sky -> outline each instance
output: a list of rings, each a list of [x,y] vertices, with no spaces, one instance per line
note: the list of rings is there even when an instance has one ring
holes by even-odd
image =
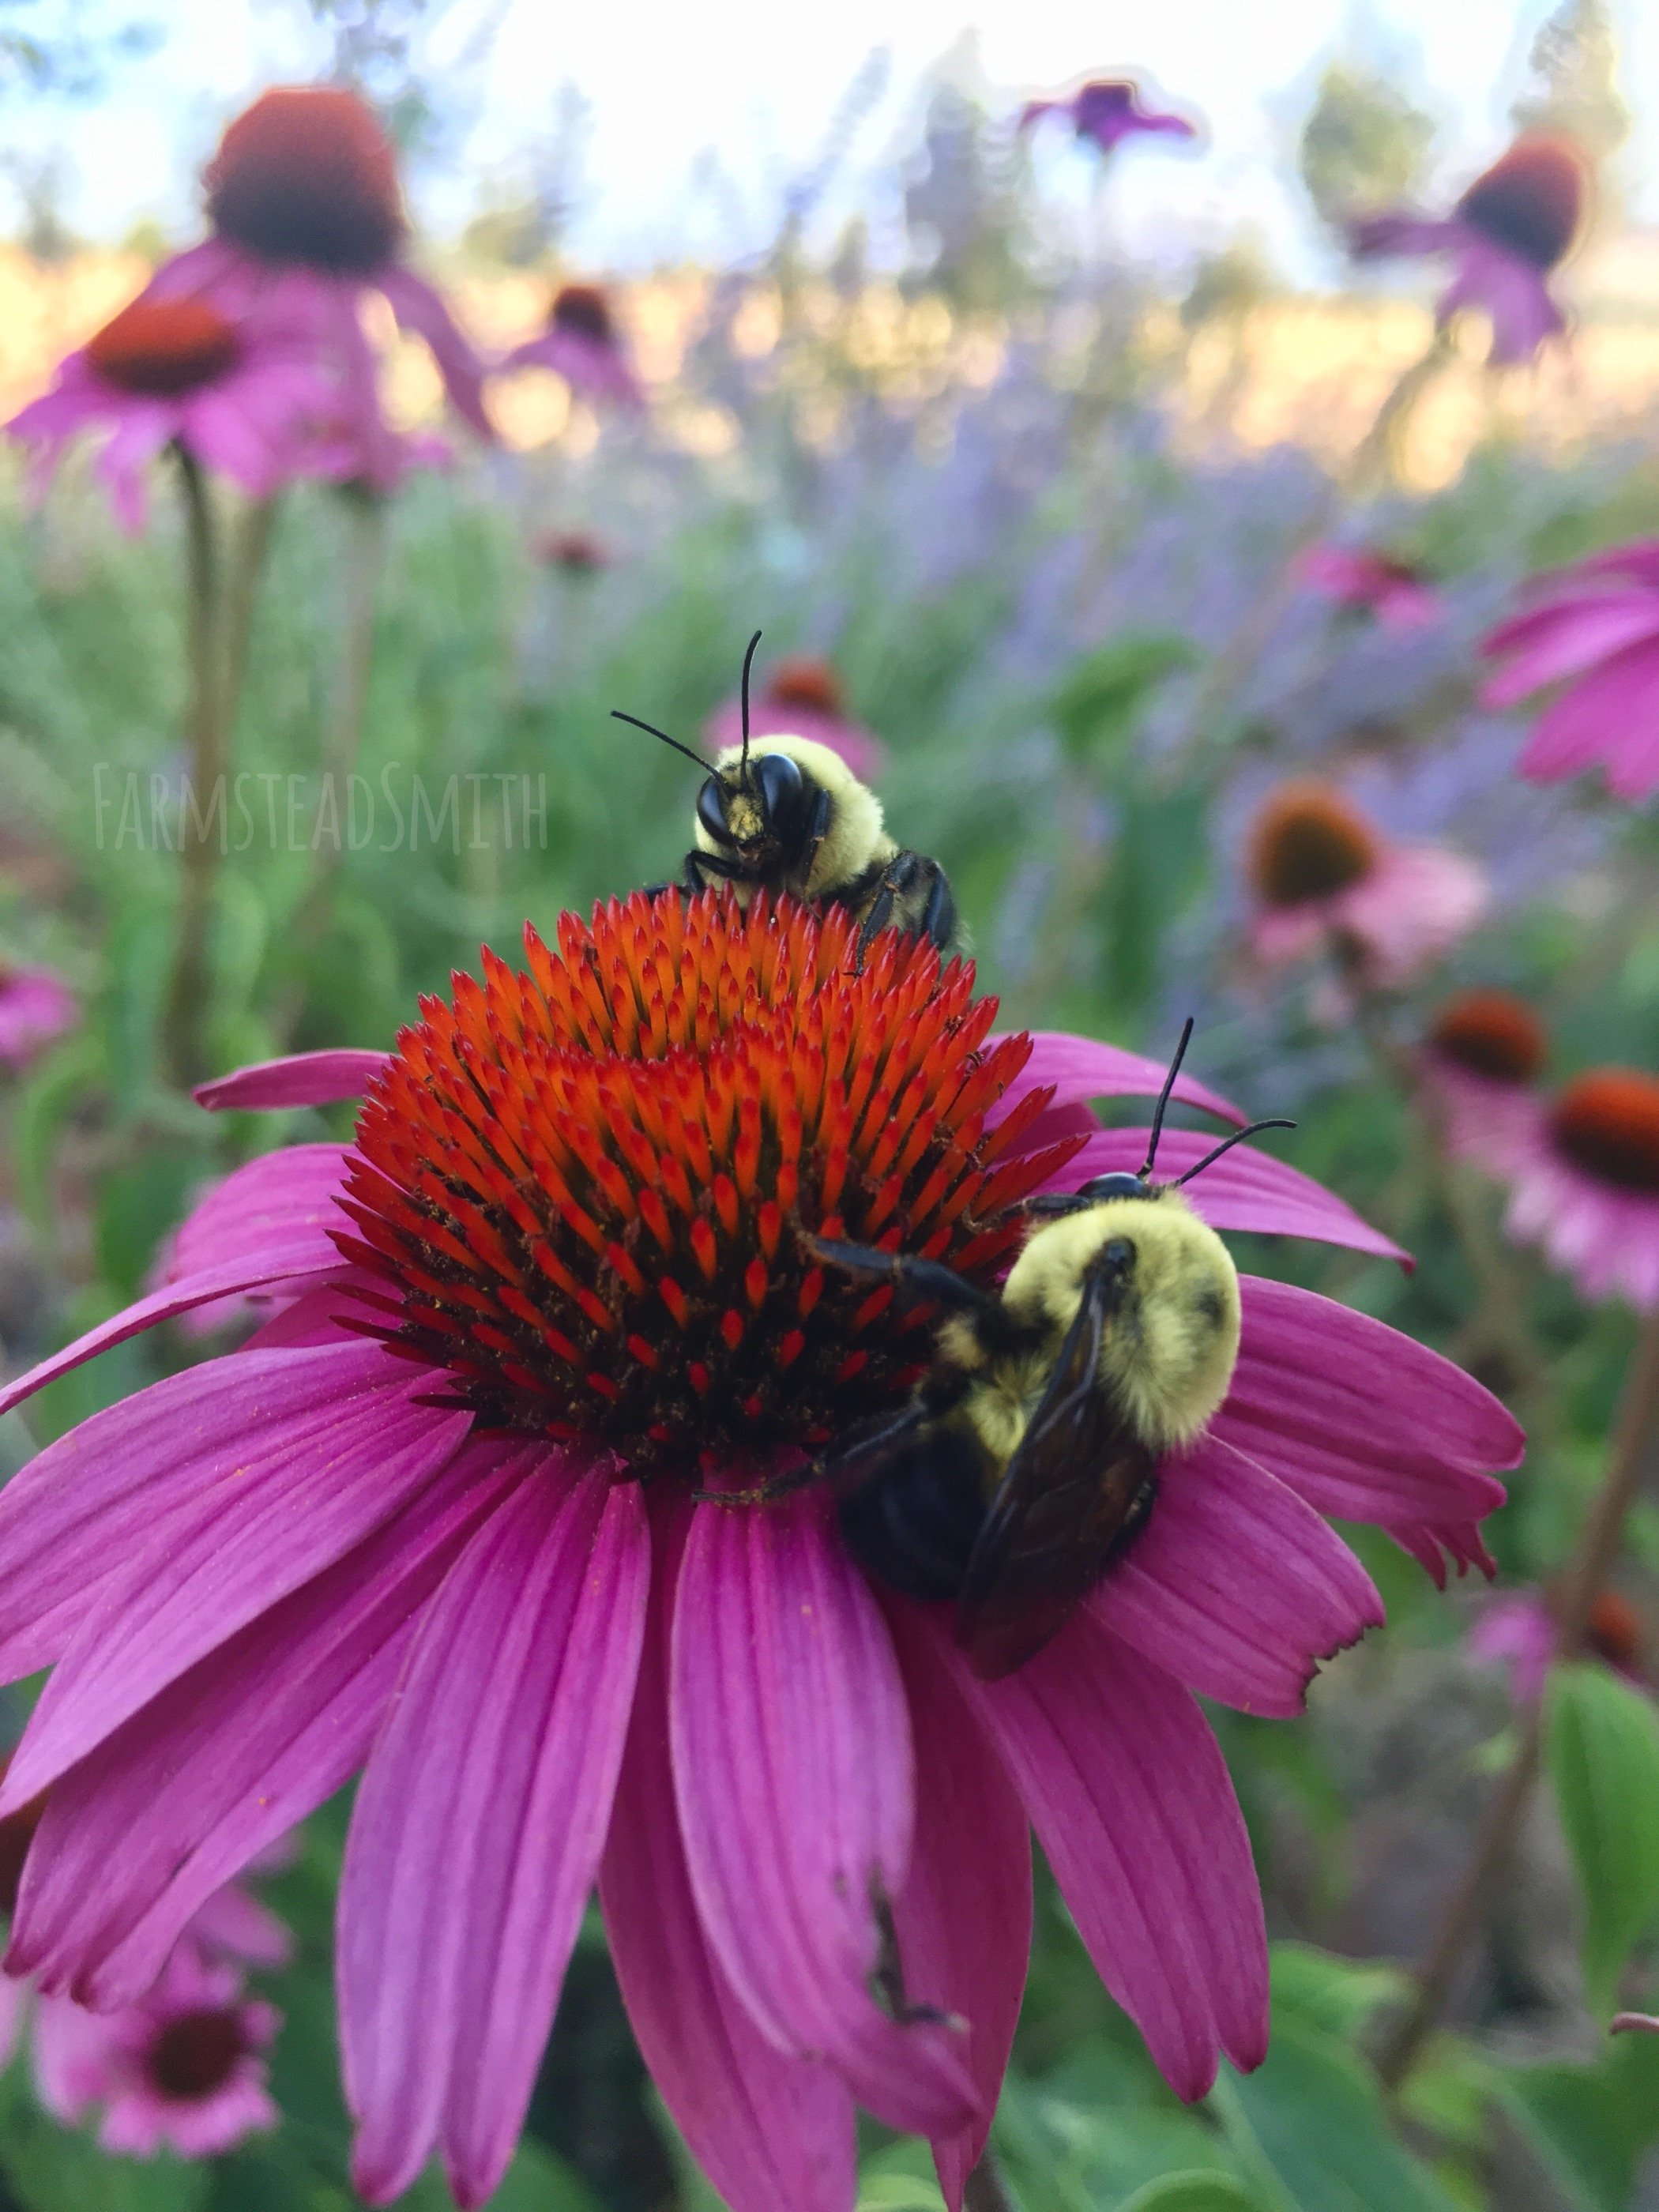
[[[1168,0],[1158,9],[1114,0],[845,0],[809,11],[773,0],[701,0],[696,8],[528,0],[451,0],[426,58],[464,102],[468,127],[419,184],[418,210],[435,229],[459,228],[492,182],[507,197],[532,149],[550,143],[575,86],[583,101],[580,178],[567,250],[594,267],[637,267],[696,253],[726,258],[759,249],[774,230],[786,186],[815,162],[850,85],[878,52],[886,56],[883,88],[860,120],[822,219],[830,227],[857,204],[891,218],[899,161],[914,145],[926,86],[942,64],[1012,112],[1026,96],[1089,74],[1138,72],[1206,127],[1206,143],[1195,157],[1146,141],[1119,157],[1105,219],[1128,251],[1171,263],[1250,230],[1289,274],[1317,275],[1318,246],[1291,167],[1296,129],[1326,58],[1345,51],[1393,58],[1419,101],[1442,118],[1444,179],[1455,189],[1502,147],[1531,39],[1552,0]],[[7,118],[9,141],[27,159],[61,154],[68,220],[82,234],[114,238],[146,216],[185,235],[192,222],[193,177],[226,117],[260,84],[310,74],[321,51],[297,0],[81,0],[110,21],[146,13],[167,34],[149,59],[119,65],[102,97],[77,109],[39,100]],[[1626,203],[1641,220],[1659,218],[1659,8],[1650,0],[1616,0],[1635,133],[1623,156]],[[1081,208],[1091,185],[1087,157],[1056,130],[1040,150],[1040,183],[1060,204]]]

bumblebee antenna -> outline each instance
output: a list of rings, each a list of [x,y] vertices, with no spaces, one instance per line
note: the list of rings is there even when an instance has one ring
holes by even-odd
[[[1178,1188],[1192,1180],[1236,1145],[1264,1130],[1277,1128],[1292,1130],[1297,1126],[1294,1121],[1277,1117],[1259,1121],[1231,1133],[1200,1160],[1176,1180],[1173,1188]]]
[[[748,765],[750,732],[750,688],[752,663],[763,634],[758,629],[750,638],[744,658],[740,691],[742,729],[742,748],[739,767],[740,785],[746,790],[749,785]]]
[[[1189,1016],[1185,1022],[1158,1099],[1152,1123],[1146,1158],[1139,1171],[1140,1179],[1146,1179],[1152,1172],[1168,1104],[1194,1027],[1194,1018]]]
[[[708,767],[708,761],[654,726],[622,710],[611,710],[611,717],[646,732],[690,760],[707,774]]]

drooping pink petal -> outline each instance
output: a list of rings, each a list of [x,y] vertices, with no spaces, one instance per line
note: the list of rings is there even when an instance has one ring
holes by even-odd
[[[1146,1525],[1113,1567],[1091,1603],[1110,1630],[1190,1689],[1243,1711],[1284,1717],[1299,1714],[1318,1662],[1347,1647],[1384,1618],[1381,1599],[1364,1566],[1311,1506],[1231,1446],[1210,1435],[1160,1463],[1158,1499]]]
[[[1409,1269],[1415,1264],[1410,1255],[1320,1183],[1266,1152],[1243,1145],[1236,1146],[1186,1187],[1184,1194],[1196,1212],[1216,1230],[1304,1237],[1392,1259]],[[1138,1170],[1145,1158],[1150,1130],[1116,1128],[1098,1131],[1048,1188],[1074,1190],[1089,1178],[1109,1172]],[[1216,1139],[1202,1133],[1166,1129],[1161,1135],[1154,1172],[1158,1181],[1173,1181],[1212,1150]]]
[[[580,1479],[553,1454],[473,1540],[424,1617],[387,1723],[371,1754],[354,1810],[340,1891],[338,1974],[344,2077],[358,2128],[352,2164],[356,2185],[371,2202],[386,2202],[413,2183],[436,2141],[459,2204],[479,2206],[499,2183],[516,2145],[568,1958],[604,1844],[634,1690],[649,1577],[649,1544],[638,1484],[608,1482],[608,1468]]]
[[[1510,252],[1483,237],[1473,234],[1461,250],[1450,283],[1437,305],[1437,319],[1443,325],[1466,306],[1486,311],[1492,325],[1489,359],[1493,365],[1516,365],[1530,362],[1547,338],[1559,335],[1566,327],[1565,318],[1549,291],[1546,272],[1524,256]]]
[[[1055,1094],[1050,1110],[1103,1097],[1160,1095],[1167,1076],[1167,1064],[1091,1039],[1063,1032],[1032,1031],[1032,1053],[1024,1069],[986,1119],[994,1127],[1030,1091],[1053,1085]],[[1170,1096],[1174,1100],[1207,1110],[1240,1127],[1249,1118],[1211,1089],[1185,1073],[1178,1077]]]
[[[1519,764],[1522,775],[1535,781],[1555,781],[1602,763],[1609,789],[1620,798],[1643,799],[1659,785],[1659,649],[1649,641],[1626,647],[1595,667],[1547,708],[1534,726]]]
[[[294,1953],[294,1939],[286,1922],[250,1892],[231,1881],[208,1897],[191,1919],[191,1939],[211,1951],[264,1968],[277,1968],[288,1964]]]
[[[870,1984],[880,1955],[880,1905],[902,1893],[915,1824],[913,1751],[904,1693],[889,1634],[868,1586],[838,1540],[826,1501],[811,1492],[761,1510],[699,1506],[682,1565],[672,1630],[671,1741],[677,1796],[693,1891],[714,1955],[763,2032],[781,2051],[830,2060],[860,2103],[895,2128],[939,2136],[971,2123],[978,2103],[960,2035],[941,2026],[899,2024],[878,2008]]]
[[[192,1094],[197,1103],[208,1110],[257,1110],[319,1106],[362,1097],[372,1079],[388,1064],[388,1054],[365,1049],[338,1048],[284,1057],[248,1066],[198,1086]]]
[[[495,434],[483,401],[482,365],[476,352],[455,323],[438,289],[405,264],[386,263],[376,272],[376,283],[392,307],[399,326],[423,338],[432,353],[452,404],[482,436],[493,441]]]
[[[341,1185],[348,1147],[332,1144],[304,1144],[264,1153],[235,1170],[200,1200],[173,1235],[162,1279],[170,1282],[206,1268],[233,1262],[267,1242],[287,1248],[309,1237],[315,1242],[318,1267],[337,1267],[340,1258],[327,1233],[331,1226],[346,1230],[350,1224],[332,1201]]]
[[[89,1419],[42,1450],[0,1492],[0,1585],[6,1595],[0,1622],[0,1679],[17,1680],[60,1659],[74,1630],[147,1545],[195,1516],[204,1496],[234,1480],[249,1453],[277,1459],[301,1441],[321,1409],[406,1379],[378,1348],[358,1339],[333,1345],[319,1357],[246,1351],[222,1357],[160,1382]]]
[[[1508,665],[1486,678],[1480,693],[1481,704],[1501,708],[1511,705],[1547,685],[1587,672],[1620,651],[1659,637],[1659,594],[1621,589],[1603,591],[1558,600],[1498,626],[1481,641],[1481,653],[1489,659],[1509,657]]]
[[[1137,2022],[1155,2062],[1177,2094],[1192,2100],[1210,2090],[1221,2051],[1247,2071],[1265,2056],[1268,2030],[1267,1956],[1261,1896],[1243,1817],[1218,1745],[1193,1698],[1171,1677],[1118,1638],[1086,1607],[1033,1659],[1002,1680],[981,1682],[939,1631],[959,1686],[984,1720],[1024,1802],[1091,1957],[1113,1996]]]
[[[691,2150],[730,2212],[848,2212],[856,2191],[854,2111],[846,2087],[828,2065],[787,2056],[764,2038],[712,1955],[693,1897],[679,1831],[669,1750],[669,1627],[689,1514],[658,1516],[649,1613],[635,1704],[599,1885],[611,1954],[636,2040],[653,2079]]]
[[[1380,1322],[1291,1285],[1246,1275],[1240,1278],[1244,1323],[1238,1361],[1227,1401],[1211,1425],[1212,1437],[1233,1444],[1288,1485],[1322,1515],[1378,1523],[1397,1535],[1417,1523],[1431,1528],[1463,1557],[1467,1534],[1506,1494],[1490,1470],[1513,1468],[1524,1452],[1524,1433],[1498,1401],[1453,1364]]]
[[[42,1693],[0,1790],[0,1815],[25,1804],[180,1674],[281,1599],[332,1565],[434,1479],[465,1442],[469,1417],[410,1402],[424,1378],[404,1372],[396,1382],[325,1407],[278,1431],[263,1430],[250,1449],[231,1431],[216,1484],[134,1555],[128,1572],[114,1577],[76,1632]],[[326,1351],[293,1356],[326,1359]]]
[[[936,1639],[902,1601],[887,1608],[909,1705],[917,1761],[917,1820],[908,1880],[895,1905],[895,1922],[908,1996],[963,2019],[968,2027],[969,2060],[981,2106],[975,2123],[933,2143],[939,2182],[951,2212],[960,2212],[963,2186],[986,2146],[1020,2013],[1030,1950],[1032,1914],[1030,1850],[1026,1814],[981,1726],[939,1658]]]
[[[106,2009],[134,2003],[155,1978],[184,1929],[220,1887],[254,1862],[362,1766],[394,1691],[412,1632],[450,1567],[483,1522],[532,1468],[535,1448],[473,1440],[416,1499],[335,1565],[224,1642],[136,1714],[55,1786],[36,1838],[14,1929],[14,1954],[47,1984]]]
[[[316,1285],[331,1269],[319,1264],[319,1249],[314,1237],[301,1235],[284,1243],[271,1242],[245,1256],[173,1281],[127,1307],[0,1389],[0,1414],[9,1411],[41,1389],[100,1353],[169,1319],[221,1298],[277,1285],[304,1288]],[[337,1270],[341,1263],[337,1253],[332,1264]]]

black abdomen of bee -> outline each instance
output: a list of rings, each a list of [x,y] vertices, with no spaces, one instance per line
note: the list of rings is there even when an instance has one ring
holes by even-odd
[[[925,1432],[898,1462],[841,1502],[838,1516],[844,1541],[866,1572],[902,1594],[922,1601],[953,1601],[960,1595],[969,1561],[986,1515],[981,1455],[969,1437],[958,1430],[941,1426]]]

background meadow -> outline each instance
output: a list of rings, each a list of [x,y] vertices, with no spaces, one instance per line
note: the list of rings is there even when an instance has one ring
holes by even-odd
[[[1106,157],[1053,122],[1014,128],[1031,87],[993,82],[964,46],[902,88],[899,116],[873,149],[860,136],[878,101],[895,97],[878,62],[856,76],[812,142],[738,177],[748,194],[717,250],[663,216],[665,242],[615,241],[614,268],[582,243],[603,180],[582,178],[580,104],[543,87],[542,127],[480,150],[494,14],[314,1],[314,14],[265,19],[289,72],[361,83],[397,124],[416,204],[418,259],[484,351],[532,335],[561,283],[601,279],[645,398],[637,408],[542,368],[494,381],[492,447],[444,418],[423,349],[376,327],[394,421],[442,432],[445,464],[412,469],[393,495],[302,483],[265,507],[212,486],[228,574],[251,580],[229,772],[239,779],[180,1053],[169,993],[179,956],[182,779],[191,768],[185,527],[169,473],[157,468],[143,528],[125,534],[78,447],[48,495],[27,498],[18,457],[0,484],[0,966],[53,970],[78,1012],[0,1072],[0,1346],[21,1369],[142,1289],[194,1193],[261,1147],[349,1127],[346,1111],[208,1116],[178,1080],[293,1050],[389,1042],[479,947],[672,875],[690,837],[690,764],[609,718],[623,707],[696,745],[757,627],[763,678],[781,659],[832,673],[848,719],[884,749],[874,781],[902,840],[946,867],[1006,1026],[1074,1027],[1160,1056],[1195,1018],[1191,1066],[1257,1114],[1297,1127],[1265,1140],[1409,1248],[1412,1273],[1343,1250],[1236,1239],[1240,1259],[1367,1310],[1467,1364],[1526,1421],[1533,1442],[1492,1528],[1499,1590],[1542,1606],[1581,1553],[1642,1320],[1624,1297],[1589,1297],[1530,1244],[1506,1240],[1501,1178],[1450,1142],[1423,1069],[1425,1040],[1462,991],[1517,994],[1542,1024],[1547,1087],[1603,1065],[1659,1069],[1659,826],[1596,778],[1539,783],[1518,772],[1533,711],[1482,704],[1482,641],[1530,577],[1659,532],[1659,233],[1643,225],[1655,129],[1621,74],[1622,19],[1600,0],[1529,8],[1490,58],[1494,120],[1484,137],[1447,122],[1417,75],[1416,49],[1358,21],[1309,38],[1260,159],[1300,227],[1285,236],[1245,216],[1155,234],[1160,180],[1223,159],[1219,124],[1207,149],[1131,140]],[[1601,1595],[1598,1644],[1548,1692],[1546,1776],[1490,1875],[1434,2032],[1400,2078],[1378,2077],[1392,2021],[1476,1847],[1483,1808],[1523,1736],[1529,1707],[1478,1626],[1494,1601],[1478,1576],[1442,1595],[1374,1532],[1352,1534],[1390,1611],[1314,1685],[1305,1720],[1216,1717],[1251,1827],[1275,1940],[1275,2040],[1266,2066],[1180,2106],[1097,1983],[1051,1887],[995,2142],[1026,2212],[1623,2212],[1659,2203],[1659,2042],[1610,2038],[1618,2008],[1659,2004],[1659,1573],[1653,1437]],[[295,1931],[291,1963],[255,1976],[284,2019],[270,2059],[281,2124],[222,2158],[112,2156],[42,2109],[24,2056],[0,2076],[0,2205],[25,2212],[331,2212],[351,2203],[337,2082],[330,1920],[345,1808],[317,1817],[264,1893]],[[16,119],[10,242],[0,247],[0,399],[9,415],[145,282],[171,228],[138,208],[99,222],[75,181],[107,104],[192,58],[165,10],[153,20],[0,6],[0,117]],[[1572,137],[1600,190],[1560,282],[1566,336],[1508,368],[1477,311],[1436,344],[1430,271],[1348,264],[1342,224],[1356,210],[1399,202],[1446,206],[1521,125]],[[1380,848],[1431,846],[1476,864],[1485,904],[1433,954],[1385,981],[1359,975],[1338,936],[1274,965],[1261,957],[1252,824],[1287,779],[1319,779],[1360,810]],[[574,1964],[503,2212],[700,2212],[712,2203],[633,2053],[596,1915]],[[0,1423],[0,1470],[204,1343],[174,1328],[130,1343]],[[941,2203],[920,2147],[870,2133],[862,2203],[920,2212]],[[1345,592],[1309,556],[1331,545],[1385,556],[1424,596],[1408,621]],[[1079,25],[1072,70],[1109,74],[1136,59]],[[198,90],[186,124],[208,148],[237,96]],[[27,1700],[6,1692],[0,1730],[20,1729]]]

